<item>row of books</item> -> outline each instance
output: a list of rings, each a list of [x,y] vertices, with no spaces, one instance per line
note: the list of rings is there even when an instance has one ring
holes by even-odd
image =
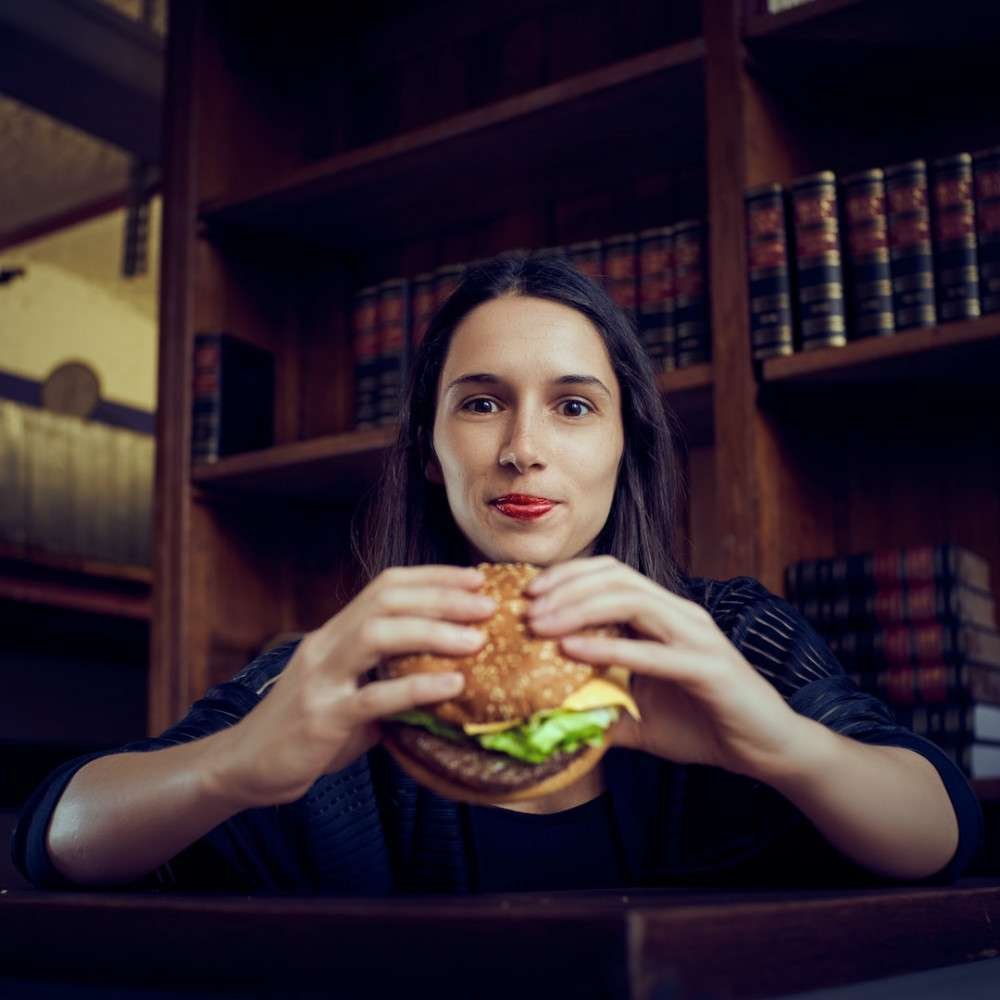
[[[635,325],[656,371],[672,370],[710,361],[711,351],[707,283],[707,229],[703,220],[688,220],[669,226],[652,227],[636,233],[622,233],[608,238],[546,248],[546,252],[565,255],[579,270],[599,282]],[[424,337],[430,319],[459,283],[466,266],[459,262],[411,278],[399,277],[362,288],[355,296],[352,313],[354,355],[355,425],[358,429],[395,423],[399,413],[399,399],[410,358]]]
[[[150,565],[151,512],[154,468],[154,441],[153,436],[5,400],[0,403],[0,544],[128,565]]]
[[[860,689],[877,695],[892,707],[899,722],[937,743],[973,777],[1000,776],[1000,643],[989,566],[983,557],[952,543],[853,554],[842,558],[802,560],[785,568],[786,597],[817,630]]]
[[[794,180],[787,188],[773,182],[746,191],[751,347],[755,361],[819,348],[844,346],[848,341],[962,320],[1000,311],[1000,147],[973,154],[963,152],[933,161],[930,169],[923,159],[839,177],[828,170]]]

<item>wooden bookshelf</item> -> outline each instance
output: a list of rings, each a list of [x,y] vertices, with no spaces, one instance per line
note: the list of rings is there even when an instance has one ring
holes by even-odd
[[[0,545],[0,599],[24,602],[100,615],[149,621],[151,613],[151,596],[152,572],[146,567],[113,564],[49,553],[19,546]]]
[[[392,431],[353,432],[349,313],[353,292],[367,284],[521,247],[562,245],[693,217],[709,219],[713,363],[659,376],[662,397],[678,414],[692,472],[690,572],[722,579],[746,573],[781,593],[784,566],[797,559],[950,539],[983,554],[1000,575],[1000,485],[989,419],[1000,347],[1000,320],[995,316],[754,364],[750,357],[743,196],[748,187],[825,168],[842,172],[995,145],[998,86],[990,59],[1000,38],[1000,16],[987,5],[959,0],[947,10],[895,0],[818,0],[779,15],[748,15],[745,0],[638,1],[614,12],[611,5],[516,0],[502,10],[447,1],[432,12],[274,11],[204,3],[176,4],[169,43],[158,484],[150,729],[158,732],[272,633],[315,627],[341,606],[352,572],[351,521],[380,468]],[[191,344],[200,329],[228,329],[274,352],[277,373],[276,444],[271,448],[193,467],[189,461]]]

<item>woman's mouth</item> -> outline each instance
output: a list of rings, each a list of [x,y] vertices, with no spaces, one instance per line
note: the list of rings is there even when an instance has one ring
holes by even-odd
[[[549,512],[555,506],[555,502],[547,498],[520,494],[511,494],[495,499],[492,503],[497,510],[506,516],[520,520],[532,520],[540,518]]]

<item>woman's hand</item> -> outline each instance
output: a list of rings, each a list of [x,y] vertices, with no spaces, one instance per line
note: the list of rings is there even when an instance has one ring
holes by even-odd
[[[794,759],[796,741],[802,733],[801,720],[776,691],[736,649],[702,606],[673,594],[611,556],[576,559],[545,570],[526,589],[535,598],[529,610],[531,626],[539,635],[562,636],[561,644],[566,653],[589,662],[621,665],[632,671],[632,691],[643,719],[639,724],[626,715],[614,729],[612,739],[617,744],[644,750],[676,762],[709,764],[758,778],[771,777]],[[628,625],[637,638],[610,638],[571,635],[584,627],[614,623]]]
[[[245,807],[286,803],[301,797],[320,776],[343,768],[379,741],[378,718],[456,696],[463,686],[460,673],[421,674],[363,684],[364,674],[386,657],[420,651],[459,656],[476,652],[485,640],[483,631],[465,624],[488,619],[496,607],[494,600],[476,591],[483,585],[483,575],[474,568],[429,565],[385,570],[335,616],[305,636],[269,694],[240,722],[231,728],[217,772],[219,788]]]

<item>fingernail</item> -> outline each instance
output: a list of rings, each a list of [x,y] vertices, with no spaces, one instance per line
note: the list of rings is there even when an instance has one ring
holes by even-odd
[[[480,630],[472,628],[464,628],[459,630],[462,640],[471,643],[478,643],[484,640],[484,635]]]
[[[436,681],[440,688],[446,691],[456,691],[461,689],[464,685],[464,675],[456,672],[437,674]]]

